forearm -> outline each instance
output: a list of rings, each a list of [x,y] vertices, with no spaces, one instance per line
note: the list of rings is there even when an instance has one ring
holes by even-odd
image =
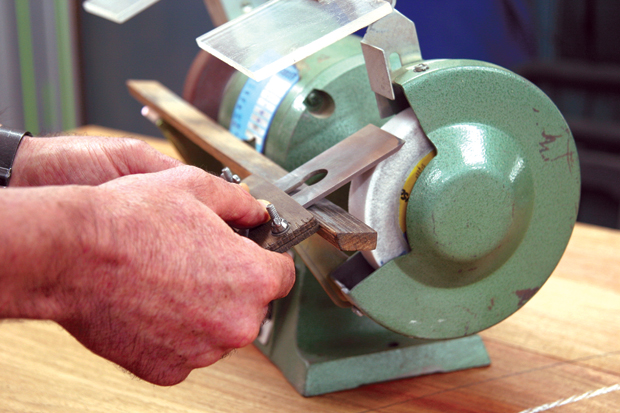
[[[88,217],[91,208],[88,196],[92,188],[75,186],[21,189],[7,189],[0,191],[0,208],[4,217],[0,223],[0,318],[22,318],[57,319],[69,312],[67,296],[72,288],[65,278],[71,265],[75,262],[88,246],[93,233]]]

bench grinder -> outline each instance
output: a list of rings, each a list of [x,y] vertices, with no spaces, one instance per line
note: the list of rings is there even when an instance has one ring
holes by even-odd
[[[557,265],[570,238],[578,210],[580,177],[576,148],[566,121],[548,97],[526,79],[493,64],[468,60],[423,60],[413,22],[395,11],[370,26],[363,40],[354,35],[343,38],[266,80],[257,82],[202,51],[189,72],[183,97],[288,171],[297,167],[371,123],[406,141],[399,151],[369,171],[355,178],[346,192],[340,191],[332,199],[378,232],[377,249],[347,255],[314,236],[320,259],[306,265],[296,258],[298,276],[291,295],[274,303],[271,315],[256,344],[302,395],[310,396],[386,380],[488,365],[490,361],[478,332],[496,324],[522,307],[541,287]],[[173,140],[191,162],[204,164],[195,144],[177,137]]]

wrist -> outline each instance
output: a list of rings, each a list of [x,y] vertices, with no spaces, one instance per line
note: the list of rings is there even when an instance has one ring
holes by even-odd
[[[16,130],[5,128],[0,125],[0,187],[5,187],[9,186],[9,183],[13,174],[13,167],[16,156],[24,137],[32,135],[29,132]]]
[[[21,143],[14,160],[12,177],[10,183],[10,188],[21,187],[43,186],[49,175],[55,173],[48,165],[47,159],[53,151],[53,147],[49,147],[50,139],[41,138],[28,136],[24,136]]]
[[[104,184],[97,186],[79,186],[80,190],[79,200],[72,212],[68,214],[68,219],[75,223],[73,237],[75,243],[71,246],[73,254],[68,254],[69,260],[62,265],[60,276],[62,288],[60,296],[62,300],[59,307],[59,311],[50,318],[66,328],[78,326],[97,320],[105,320],[111,316],[107,311],[110,302],[118,291],[127,294],[125,283],[127,278],[135,275],[139,268],[134,267],[135,257],[130,257],[137,244],[127,241],[137,229],[135,217],[126,218],[127,213],[122,206],[123,202],[131,198],[131,193],[120,193]],[[129,225],[123,227],[119,226],[119,222],[124,222]]]
[[[35,138],[27,136],[24,136],[16,155],[13,164],[13,170],[10,185],[12,187],[17,187],[28,186],[25,177],[27,169],[27,166],[30,162],[31,154],[36,146]]]
[[[88,196],[92,188],[69,186],[25,189],[8,189],[0,200],[0,205],[12,218],[10,223],[0,223],[0,240],[5,247],[0,252],[3,267],[0,271],[0,318],[23,318],[56,320],[73,311],[74,303],[78,291],[73,267],[92,240],[94,231],[90,222],[92,206]]]

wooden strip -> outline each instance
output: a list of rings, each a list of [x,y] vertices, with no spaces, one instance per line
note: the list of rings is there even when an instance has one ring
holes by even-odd
[[[127,84],[130,92],[139,102],[152,108],[168,123],[241,177],[246,178],[253,173],[273,182],[286,175],[287,171],[269,159],[242,142],[197,109],[156,81],[129,80]],[[346,251],[368,250],[376,247],[376,232],[371,228],[339,207],[326,200],[322,200],[310,209],[320,225],[319,234],[339,249]]]
[[[341,208],[325,199],[323,199],[309,209],[320,223],[318,234],[333,245],[343,251],[362,251],[375,249],[377,244],[377,234],[374,230],[368,231],[369,227],[349,214]],[[349,231],[344,231],[345,227]]]
[[[272,225],[271,221],[253,229],[249,233],[248,237],[266,249],[277,252],[285,252],[317,232],[319,225],[313,215],[284,192],[274,185],[256,175],[251,175],[243,181],[249,186],[250,192],[255,198],[269,200],[276,208],[280,217],[286,220],[290,226],[287,232],[280,235],[276,235],[272,234]]]
[[[191,105],[156,81],[147,81],[129,80],[127,84],[132,95],[140,102],[152,108],[169,124],[188,137],[194,142],[243,179],[252,174],[257,174],[270,181],[274,181],[287,174],[287,171],[232,135],[232,134]]]

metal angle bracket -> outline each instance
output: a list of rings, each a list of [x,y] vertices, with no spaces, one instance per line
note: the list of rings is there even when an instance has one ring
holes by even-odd
[[[398,151],[404,145],[404,141],[388,132],[370,124],[360,130],[289,173],[275,182],[276,186],[284,191],[305,208],[309,207],[334,191],[375,166]],[[326,175],[317,183],[301,187],[310,178],[322,174]]]
[[[119,24],[123,23],[159,1],[160,0],[116,0],[112,1],[108,0],[85,0],[82,7],[89,13],[99,16]]]
[[[390,105],[380,100],[384,99],[396,100],[397,96],[392,81],[396,74],[411,65],[422,60],[422,56],[415,26],[413,22],[396,10],[369,26],[366,34],[361,43],[364,57],[372,90],[376,93],[379,107]]]

